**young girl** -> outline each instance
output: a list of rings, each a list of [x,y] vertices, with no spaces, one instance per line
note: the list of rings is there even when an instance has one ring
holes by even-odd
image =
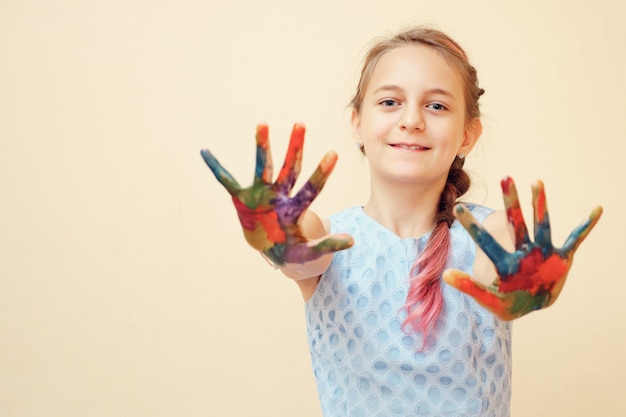
[[[201,152],[206,162],[232,196],[248,243],[298,284],[305,300],[309,345],[323,416],[509,416],[511,388],[511,319],[553,304],[561,290],[576,249],[602,214],[599,206],[570,236],[562,249],[551,246],[549,221],[542,184],[534,185],[535,239],[531,242],[521,214],[514,184],[508,177],[502,181],[506,211],[496,212],[475,204],[455,205],[471,183],[463,169],[464,159],[471,151],[482,133],[478,100],[484,91],[478,86],[477,75],[460,46],[442,32],[418,26],[375,44],[366,57],[352,105],[352,128],[357,148],[367,157],[371,172],[371,197],[365,205],[349,208],[326,220],[307,209],[324,184],[337,159],[333,152],[327,154],[307,183],[293,198],[289,195],[299,173],[305,126],[295,124],[285,163],[273,184],[267,126],[257,127],[257,162],[253,186],[242,188],[207,149]]]

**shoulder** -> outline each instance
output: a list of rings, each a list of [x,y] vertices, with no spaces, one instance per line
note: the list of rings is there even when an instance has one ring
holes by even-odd
[[[478,204],[472,203],[462,202],[463,205],[467,207],[472,214],[481,224],[484,220],[495,212],[494,210],[488,207]]]
[[[484,226],[485,222],[490,223],[494,217],[499,217],[494,210],[488,207],[478,204],[461,201],[459,203],[466,207],[472,215],[476,220],[476,221]],[[457,232],[465,229],[457,219],[454,222],[450,229],[454,232]]]
[[[496,210],[479,204],[466,202],[460,202],[469,210],[479,223],[482,223],[484,227],[488,228],[491,227],[498,229],[499,228],[505,228],[508,223],[505,210]]]
[[[335,213],[328,218],[333,223],[337,221],[343,221],[346,219],[355,218],[353,217],[357,216],[363,211],[362,206],[352,206],[336,213]]]
[[[362,206],[355,206],[343,210],[332,215],[326,218],[321,218],[316,216],[318,222],[321,222],[325,231],[325,234],[336,233],[340,231],[344,232],[346,227],[359,222],[359,219],[362,214]],[[310,210],[307,210],[305,218],[311,218]]]
[[[353,206],[331,215],[329,218],[324,220],[325,224],[330,232],[334,233],[341,232],[347,232],[347,230],[355,227],[364,222],[362,206]]]

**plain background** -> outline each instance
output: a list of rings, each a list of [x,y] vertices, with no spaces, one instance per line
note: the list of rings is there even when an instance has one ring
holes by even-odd
[[[381,1],[359,0],[302,2],[292,1],[4,1],[0,1],[0,416],[269,416],[320,417],[305,337],[303,304],[296,287],[246,246],[230,200],[201,159],[198,150],[208,146],[244,185],[251,181],[254,162],[254,133],[257,122],[269,122],[276,166],[282,162],[292,124],[300,120],[308,125],[301,185],[328,149],[339,152],[339,164],[313,208],[323,216],[368,200],[367,161],[353,148],[346,106],[353,93],[362,56],[371,40],[415,23],[428,23],[451,34],[468,52],[486,92],[482,100],[485,133],[467,163],[475,184],[469,199],[502,209],[499,179],[508,174],[516,180],[527,219],[531,219],[530,183],[539,177],[545,181],[556,245],[600,203],[606,208],[603,219],[581,247],[563,293],[553,308],[524,317],[514,323],[513,416],[618,416],[626,407],[623,378],[626,371],[624,240],[626,229],[622,205],[625,181],[626,41],[626,3],[619,1]]]

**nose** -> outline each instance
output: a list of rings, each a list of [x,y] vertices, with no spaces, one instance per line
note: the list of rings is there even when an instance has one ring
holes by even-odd
[[[423,131],[425,127],[425,122],[422,113],[419,108],[415,108],[411,106],[406,106],[403,111],[400,117],[399,122],[399,126],[401,130],[416,131]]]

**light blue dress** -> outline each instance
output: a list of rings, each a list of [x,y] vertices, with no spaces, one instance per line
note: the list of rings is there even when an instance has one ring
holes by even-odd
[[[324,417],[443,416],[459,416],[506,417],[510,415],[511,373],[511,324],[498,319],[469,297],[443,282],[444,310],[439,320],[436,339],[421,352],[422,340],[420,335],[407,335],[400,328],[405,315],[401,310],[406,300],[409,273],[418,253],[422,251],[429,236],[402,239],[366,215],[360,207],[353,207],[331,217],[331,233],[350,233],[355,241],[353,248],[335,253],[331,266],[322,277],[314,294],[306,304],[307,333],[313,368]],[[471,273],[477,246],[458,221],[451,227],[452,249],[449,267]],[[492,210],[476,205],[467,206],[481,223]]]

